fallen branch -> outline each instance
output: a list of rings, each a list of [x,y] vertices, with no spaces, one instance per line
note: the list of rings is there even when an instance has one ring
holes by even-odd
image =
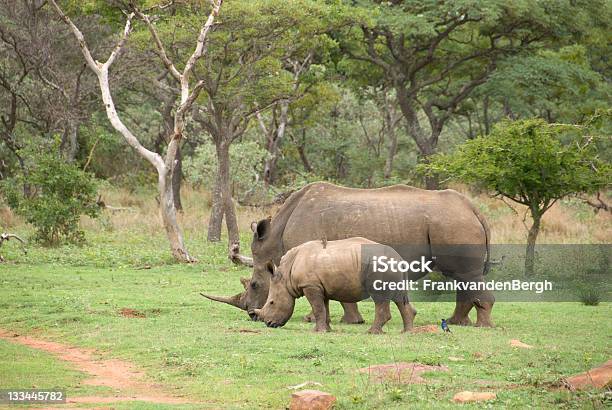
[[[25,248],[25,244],[26,242],[18,236],[14,234],[10,233],[4,233],[0,234],[0,248],[5,240],[6,241],[8,242],[11,238],[17,239],[22,244],[22,248],[23,252],[27,255],[27,249]],[[4,258],[0,254],[0,262],[4,262]]]
[[[135,209],[128,207],[118,207],[107,205],[104,201],[101,196],[98,196],[96,203],[100,208],[105,209],[106,209],[112,212],[121,211],[126,211],[135,212]]]
[[[612,209],[601,197],[601,192],[598,192],[596,198],[596,202],[595,200],[591,200],[588,198],[581,198],[585,203],[594,208],[594,212],[597,213],[601,210],[612,213]]]
[[[238,265],[244,265],[249,267],[253,267],[253,258],[245,256],[240,254],[240,247],[239,243],[232,243],[229,248],[229,259],[234,263]]]
[[[120,211],[126,211],[135,212],[135,209],[127,207],[116,207],[108,205],[105,205],[104,209],[106,209],[113,212]]]

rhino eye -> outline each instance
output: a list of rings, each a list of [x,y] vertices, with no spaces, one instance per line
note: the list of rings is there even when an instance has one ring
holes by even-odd
[[[251,282],[251,284],[250,285],[252,289],[257,289],[258,285],[256,282]]]
[[[273,305],[274,303],[274,301],[270,301],[270,305]]]

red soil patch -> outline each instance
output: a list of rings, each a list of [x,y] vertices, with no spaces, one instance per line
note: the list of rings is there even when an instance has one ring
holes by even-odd
[[[577,390],[591,388],[603,388],[612,385],[612,360],[609,361],[598,367],[577,375],[567,378],[565,381],[566,386],[571,390]]]
[[[124,317],[133,318],[145,318],[146,316],[144,313],[135,309],[129,308],[122,308],[119,312],[120,315]]]
[[[189,401],[163,392],[162,386],[156,385],[145,381],[144,373],[128,362],[116,359],[97,359],[95,349],[84,349],[21,335],[0,329],[0,338],[11,342],[47,352],[52,354],[61,360],[71,363],[76,369],[92,376],[82,384],[97,386],[106,386],[115,390],[116,396],[67,397],[67,403],[105,403],[131,401],[143,401],[156,403],[173,404],[189,403]]]
[[[415,384],[426,383],[425,379],[421,377],[421,373],[432,371],[449,371],[448,367],[442,365],[438,366],[434,366],[417,363],[398,362],[398,363],[385,364],[381,365],[373,365],[357,370],[361,373],[366,373],[374,378],[378,382],[391,381],[404,384]]]

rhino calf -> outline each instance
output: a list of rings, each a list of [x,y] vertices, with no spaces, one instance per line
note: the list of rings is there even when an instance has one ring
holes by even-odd
[[[369,262],[364,259],[364,245],[374,245],[386,255],[401,261],[400,256],[390,247],[359,237],[326,242],[316,241],[307,242],[292,249],[283,256],[279,266],[271,272],[270,290],[265,305],[260,309],[255,309],[254,313],[270,327],[281,327],[291,318],[295,305],[295,299],[305,295],[312,308],[316,323],[314,331],[325,332],[330,330],[329,299],[346,303],[355,303],[372,296],[375,304],[375,319],[368,333],[383,333],[382,328],[391,318],[389,300],[393,300],[400,312],[403,322],[403,331],[408,331],[412,328],[416,310],[410,305],[405,291],[396,293],[387,297],[372,294],[370,284],[372,278],[365,277]],[[377,274],[378,278],[398,280],[396,272]]]

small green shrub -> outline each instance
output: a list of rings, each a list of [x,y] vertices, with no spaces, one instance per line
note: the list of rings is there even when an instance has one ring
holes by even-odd
[[[580,290],[579,295],[580,301],[586,306],[595,306],[599,305],[601,298],[601,293],[599,289],[592,287],[587,287],[589,288],[584,288]]]
[[[8,205],[17,213],[22,216],[35,227],[36,231],[35,239],[46,245],[57,245],[63,240],[75,243],[80,243],[84,241],[84,233],[79,228],[79,220],[81,215],[87,215],[91,217],[97,217],[100,209],[96,201],[97,184],[93,176],[83,171],[74,164],[67,162],[55,154],[54,149],[47,152],[33,154],[32,161],[28,166],[27,176],[20,175],[4,182],[3,186]],[[22,188],[24,181],[31,187],[29,194],[25,195]]]

